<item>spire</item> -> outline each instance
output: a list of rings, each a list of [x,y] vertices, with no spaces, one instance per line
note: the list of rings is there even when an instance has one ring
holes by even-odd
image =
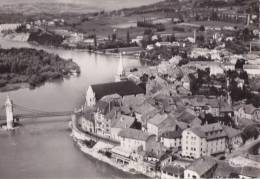
[[[125,73],[123,63],[122,53],[120,53],[120,60],[118,65],[117,74],[117,75],[121,76],[125,75]]]
[[[8,105],[10,105],[11,107],[12,103],[12,102],[8,94],[7,96],[5,104]]]
[[[120,54],[120,60],[118,66],[117,73],[115,79],[116,82],[123,81],[123,80],[127,80],[123,64],[123,60],[121,52]]]

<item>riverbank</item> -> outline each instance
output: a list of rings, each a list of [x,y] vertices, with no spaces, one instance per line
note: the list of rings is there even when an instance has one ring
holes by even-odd
[[[104,140],[104,138],[100,138],[98,137],[94,134],[88,134],[84,132],[81,130],[79,125],[77,124],[78,122],[75,116],[73,117],[72,115],[72,120],[69,125],[72,131],[71,136],[81,151],[97,160],[101,161],[113,167],[130,174],[137,175],[141,175],[146,177],[153,178],[158,177],[158,173],[156,172],[149,172],[146,170],[146,166],[144,161],[136,161],[129,158],[127,163],[123,163],[116,161],[118,160],[112,156],[117,155],[121,155],[121,154],[113,152],[113,149],[115,149],[120,146],[120,143],[115,142],[110,140],[111,139]],[[88,143],[94,143],[94,145],[89,146],[85,144]]]

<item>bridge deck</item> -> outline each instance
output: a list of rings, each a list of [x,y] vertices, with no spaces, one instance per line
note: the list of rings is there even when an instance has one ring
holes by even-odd
[[[14,114],[14,118],[24,119],[27,118],[37,118],[52,117],[56,117],[69,116],[73,114],[75,112],[71,111],[64,111],[60,112],[50,112],[34,113],[30,113],[18,114]],[[0,120],[5,120],[6,116],[0,116]]]

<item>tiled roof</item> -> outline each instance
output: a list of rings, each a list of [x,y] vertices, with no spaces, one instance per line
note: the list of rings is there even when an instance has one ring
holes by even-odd
[[[134,123],[135,119],[134,117],[129,116],[125,115],[121,115],[119,119],[114,120],[111,125],[112,128],[130,128],[133,123]]]
[[[189,109],[187,109],[183,111],[177,118],[177,120],[188,123],[191,123],[196,117],[195,113],[191,110]]]
[[[95,95],[96,99],[98,100],[105,96],[114,94],[118,94],[121,96],[132,95],[141,94],[145,94],[145,90],[144,90],[133,82],[131,81],[123,81],[121,82],[117,82],[100,84],[92,85],[91,86]]]
[[[133,106],[134,111],[140,114],[145,114],[150,112],[156,110],[156,108],[152,106],[152,105],[148,103],[144,103],[144,104],[136,106]]]
[[[218,160],[218,165],[215,172],[214,171],[214,176],[212,177],[216,178],[220,177],[221,178],[228,178],[230,177],[232,173],[238,173],[237,171],[240,169],[236,167],[237,168],[232,167],[227,163],[229,162],[219,162]]]
[[[206,138],[207,140],[211,140],[216,138],[225,137],[227,136],[226,132],[224,131],[222,126],[218,123],[214,123],[212,124],[204,125],[199,127],[195,127],[190,129],[193,133],[202,138]]]
[[[223,126],[223,128],[229,138],[235,137],[236,136],[241,135],[241,131],[238,130],[231,127],[225,126]]]
[[[152,124],[156,126],[159,126],[163,121],[167,119],[168,115],[166,114],[158,114],[160,113],[157,114],[148,121],[148,123]]]
[[[180,167],[181,166],[166,165],[162,170],[168,173],[171,173],[175,175],[175,174],[178,175],[183,175],[184,173],[184,168]]]
[[[125,138],[128,138],[142,141],[146,141],[150,138],[148,137],[154,136],[153,134],[149,134],[140,130],[138,130],[129,128],[127,129],[123,129],[119,132],[118,136]]]
[[[202,176],[203,175],[211,169],[217,165],[217,162],[213,159],[209,157],[203,157],[193,162],[188,168],[188,170],[194,171],[194,172],[198,173],[199,176]]]

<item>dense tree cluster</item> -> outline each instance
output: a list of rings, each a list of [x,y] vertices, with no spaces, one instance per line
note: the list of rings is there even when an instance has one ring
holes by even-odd
[[[48,53],[42,50],[28,49],[24,48],[20,49],[16,49],[12,48],[13,49],[0,49],[0,86],[4,86],[8,83],[20,83],[25,82],[29,83],[34,86],[42,83],[48,80],[53,79],[60,78],[68,74],[73,70],[79,72],[79,67],[71,60],[66,61],[56,55]]]
[[[41,30],[37,30],[39,31],[33,32],[31,33],[28,40],[30,42],[35,42],[41,45],[54,46],[60,46],[62,43],[64,39],[64,38],[59,35],[49,32],[45,32]]]

